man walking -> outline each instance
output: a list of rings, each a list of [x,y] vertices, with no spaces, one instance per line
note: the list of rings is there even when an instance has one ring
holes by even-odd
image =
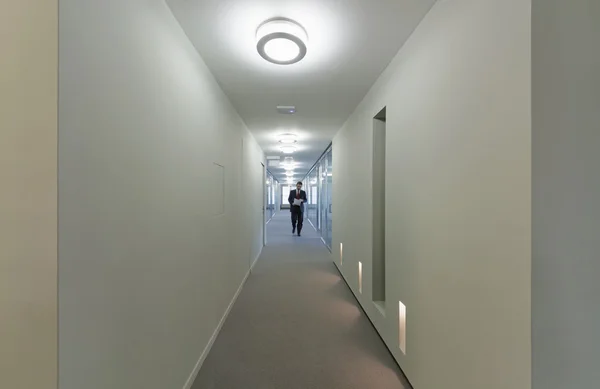
[[[293,234],[297,232],[298,236],[301,236],[301,232],[303,225],[304,204],[307,200],[306,192],[302,190],[302,182],[298,182],[296,186],[296,190],[291,190],[288,198],[288,202],[290,203],[291,218],[293,229]]]

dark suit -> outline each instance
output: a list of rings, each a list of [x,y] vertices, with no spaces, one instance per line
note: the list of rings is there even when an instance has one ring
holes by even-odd
[[[291,190],[287,201],[290,203],[290,209],[292,220],[292,225],[295,232],[296,228],[299,236],[301,232],[303,225],[303,221],[304,205],[307,201],[306,191],[300,190],[299,197],[296,190]],[[301,206],[297,206],[293,205],[295,198],[303,199],[303,202]]]

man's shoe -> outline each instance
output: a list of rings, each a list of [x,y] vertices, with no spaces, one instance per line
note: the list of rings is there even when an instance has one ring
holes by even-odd
[[[293,226],[293,230],[292,234],[295,234],[296,230],[295,226],[294,228]]]

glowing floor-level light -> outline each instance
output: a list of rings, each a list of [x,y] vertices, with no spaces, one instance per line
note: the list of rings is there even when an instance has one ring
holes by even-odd
[[[399,322],[398,320],[399,328],[399,347],[404,354],[406,354],[406,306],[401,302],[399,302]]]
[[[362,293],[362,262],[358,262],[358,275],[359,289],[359,293],[363,294]]]

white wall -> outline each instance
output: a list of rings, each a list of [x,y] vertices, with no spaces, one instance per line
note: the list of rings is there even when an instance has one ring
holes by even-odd
[[[262,152],[162,0],[100,1],[60,0],[59,247],[60,389],[182,389],[262,245],[262,228],[259,218],[263,183],[260,168]],[[224,166],[224,193],[219,168],[214,163]],[[245,205],[246,198],[257,198],[256,205]],[[225,213],[218,213],[223,192]]]
[[[533,224],[533,388],[538,389],[585,389],[598,387],[600,380],[600,213],[600,18],[600,2],[584,0],[563,1],[555,0],[534,0],[533,7],[532,41],[533,45]]]
[[[0,8],[0,275],[0,388],[15,389],[56,389],[57,363],[57,243],[57,189],[56,185],[57,101],[57,1],[5,1]]]
[[[343,273],[357,295],[357,262],[363,261],[363,293],[359,299],[416,389],[525,389],[531,387],[530,304],[531,272],[531,221],[530,2],[519,0],[445,0],[436,4],[334,139],[334,258],[339,258],[339,244],[344,243]],[[387,245],[387,296],[386,318],[382,316],[371,301],[371,176],[372,118],[387,105],[386,239]],[[398,347],[398,300],[407,305],[407,354],[403,356]]]

